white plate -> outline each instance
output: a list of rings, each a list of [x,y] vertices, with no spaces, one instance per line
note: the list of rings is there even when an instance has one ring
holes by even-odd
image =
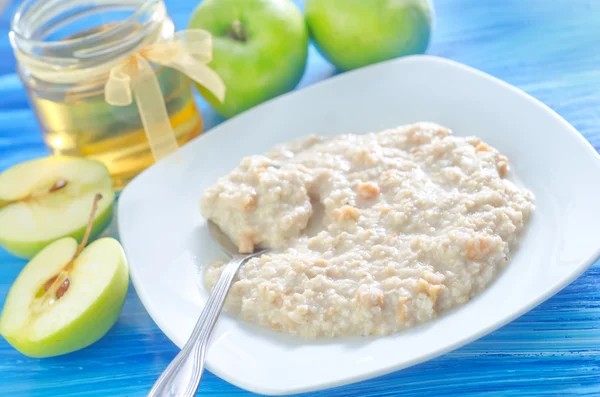
[[[300,91],[286,95],[255,108],[220,125],[138,176],[123,192],[119,201],[119,231],[130,265],[132,279],[139,297],[156,323],[174,343],[181,347],[189,336],[208,295],[199,288],[203,264],[222,256],[209,238],[198,204],[202,191],[235,166],[243,156],[268,151],[273,145],[309,134],[363,133],[423,120],[436,122],[452,128],[457,135],[477,135],[509,157],[514,175],[536,195],[536,210],[522,245],[505,272],[485,292],[462,307],[431,323],[389,337],[328,341],[306,342],[242,323],[227,315],[221,317],[215,330],[207,360],[207,368],[221,378],[247,390],[269,395],[303,392],[341,385],[391,372],[435,357],[483,336],[536,306],[576,278],[599,256],[600,237],[600,163],[598,154],[574,128],[547,107],[524,93],[490,76],[460,64],[429,56],[415,56],[387,62],[341,75]]]

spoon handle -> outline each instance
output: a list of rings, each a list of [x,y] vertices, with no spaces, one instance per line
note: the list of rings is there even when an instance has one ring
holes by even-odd
[[[235,274],[239,268],[250,256],[235,256],[224,266],[223,271],[210,295],[189,339],[182,349],[160,376],[149,393],[147,397],[193,397],[198,388],[204,367],[205,354],[212,331],[221,310]]]

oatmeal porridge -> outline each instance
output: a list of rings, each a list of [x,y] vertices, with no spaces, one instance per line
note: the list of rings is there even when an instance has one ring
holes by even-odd
[[[247,262],[238,273],[227,298],[226,308],[244,320],[284,332],[307,338],[361,335],[386,335],[431,320],[450,308],[463,304],[487,287],[508,263],[534,207],[533,195],[505,178],[508,171],[508,158],[475,137],[455,137],[449,129],[430,123],[418,123],[363,135],[343,135],[329,138],[311,137],[275,148],[270,154],[245,157],[237,168],[203,193],[200,207],[205,217],[214,221],[237,243],[241,252],[250,252],[257,246],[273,248],[270,252]],[[210,265],[205,278],[208,288],[212,288],[221,272],[221,263]]]

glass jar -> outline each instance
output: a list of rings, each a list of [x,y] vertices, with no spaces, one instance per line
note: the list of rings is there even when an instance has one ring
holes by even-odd
[[[108,168],[118,189],[122,188],[129,180],[155,161],[135,101],[125,106],[112,106],[105,101],[104,90],[111,66],[147,45],[170,39],[174,34],[174,24],[167,13],[163,0],[29,0],[25,0],[12,19],[10,39],[18,61],[18,73],[28,92],[31,105],[40,124],[45,142],[53,154],[81,156],[102,161]],[[152,65],[162,92],[169,120],[179,146],[201,133],[202,120],[194,100],[190,79],[182,73],[171,68],[158,65]],[[40,72],[53,72],[54,79],[45,78],[46,74]],[[77,76],[94,76],[79,81]]]

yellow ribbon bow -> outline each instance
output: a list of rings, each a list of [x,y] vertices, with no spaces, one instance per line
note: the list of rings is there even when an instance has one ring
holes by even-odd
[[[105,98],[108,103],[115,106],[126,106],[132,103],[134,95],[138,109],[154,159],[159,160],[175,151],[178,147],[174,132],[170,123],[162,93],[155,72],[149,62],[173,68],[178,70],[210,91],[218,100],[223,101],[225,94],[225,86],[219,75],[206,65],[212,58],[212,35],[205,30],[191,29],[177,32],[171,40],[151,44],[140,49],[130,55],[124,60],[111,68],[105,87]]]

